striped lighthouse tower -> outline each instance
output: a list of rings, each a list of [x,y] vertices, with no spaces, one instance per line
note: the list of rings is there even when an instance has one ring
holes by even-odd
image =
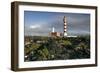
[[[63,20],[64,24],[64,34],[63,32],[65,38],[67,35],[67,18],[64,16]]]

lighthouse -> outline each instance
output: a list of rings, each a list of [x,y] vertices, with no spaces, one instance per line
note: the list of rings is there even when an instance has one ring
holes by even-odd
[[[53,34],[55,32],[55,28],[53,26],[52,30]]]
[[[61,33],[59,32],[55,32],[55,28],[53,26],[52,30],[51,34],[50,32],[51,37],[56,37],[54,38],[59,37],[61,36]]]
[[[64,15],[63,21],[64,25],[64,33],[63,34],[65,38],[67,35],[67,19]]]

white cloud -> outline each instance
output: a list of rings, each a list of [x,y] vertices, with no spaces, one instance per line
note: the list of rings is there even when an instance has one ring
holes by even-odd
[[[41,26],[37,24],[35,25],[31,25],[30,27],[31,29],[40,28]]]

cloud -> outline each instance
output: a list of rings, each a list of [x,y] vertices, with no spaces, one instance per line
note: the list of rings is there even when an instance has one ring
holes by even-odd
[[[25,26],[25,35],[38,36],[48,36],[51,31],[50,26],[49,28],[46,24],[38,25],[39,24],[35,25]]]
[[[30,27],[31,29],[40,28],[41,26],[37,24],[35,25],[30,25]]]

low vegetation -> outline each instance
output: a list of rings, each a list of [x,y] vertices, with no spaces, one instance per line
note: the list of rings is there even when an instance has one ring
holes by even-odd
[[[29,44],[25,44],[25,49],[24,47],[25,53],[24,51],[25,57],[25,61],[37,61],[52,60],[60,60],[75,59],[83,59],[90,58],[90,36],[86,36],[72,37],[64,37],[66,38],[62,37],[58,37],[56,38],[50,37],[34,36],[27,36],[26,38],[25,36],[25,41],[26,39],[25,43],[29,42]],[[27,38],[28,40],[28,41],[26,40]]]

